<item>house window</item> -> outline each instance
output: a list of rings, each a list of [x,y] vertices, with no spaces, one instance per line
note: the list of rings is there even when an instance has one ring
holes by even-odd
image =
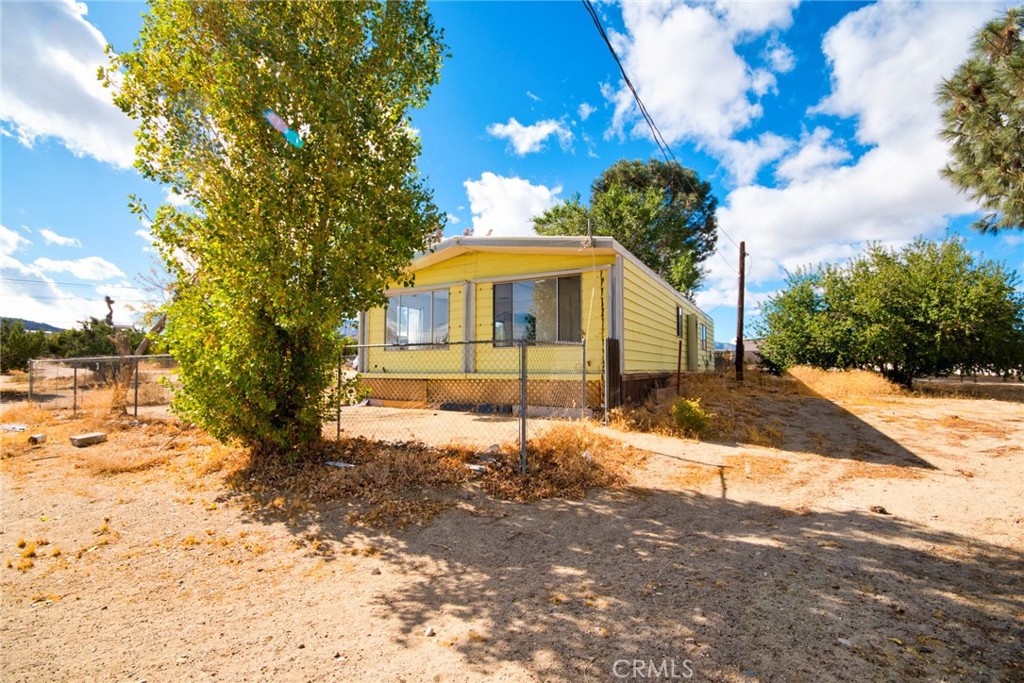
[[[386,345],[411,345],[444,344],[448,343],[449,294],[447,289],[403,294],[389,297],[386,313]]]
[[[683,336],[684,322],[684,318],[683,309],[677,305],[676,312],[676,336],[682,338]]]
[[[577,342],[581,340],[581,275],[494,284],[493,293],[494,298],[493,337],[495,343],[510,343],[515,340],[524,340],[542,342]]]
[[[700,326],[700,349],[706,351],[707,349],[707,325],[702,323]]]

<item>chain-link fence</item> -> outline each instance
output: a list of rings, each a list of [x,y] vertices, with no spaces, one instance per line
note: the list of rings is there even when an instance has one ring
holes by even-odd
[[[438,344],[364,345],[347,347],[339,373],[339,387],[348,386],[346,398],[338,412],[335,430],[337,438],[358,437],[387,442],[420,442],[432,445],[458,444],[478,448],[506,442],[523,443],[560,421],[583,419],[603,406],[603,363],[600,354],[588,360],[585,342],[549,343],[479,341]]]
[[[138,357],[101,356],[58,359],[34,359],[29,362],[28,377],[29,382],[28,399],[48,408],[93,412],[108,412],[113,406],[124,405],[127,411],[137,417],[141,414],[164,414],[171,401],[178,365],[170,355],[149,355]]]

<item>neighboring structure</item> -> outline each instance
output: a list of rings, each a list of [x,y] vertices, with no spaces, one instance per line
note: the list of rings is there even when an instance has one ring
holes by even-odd
[[[517,367],[519,339],[551,348],[529,364],[530,378],[553,383],[587,380],[587,403],[592,407],[603,405],[606,381],[611,390],[610,403],[642,400],[652,388],[663,385],[678,372],[711,371],[715,368],[712,320],[611,237],[534,237],[508,238],[452,237],[414,258],[409,268],[414,286],[388,290],[389,306],[362,313],[359,326],[360,370],[373,398],[386,400],[476,402],[504,393]]]

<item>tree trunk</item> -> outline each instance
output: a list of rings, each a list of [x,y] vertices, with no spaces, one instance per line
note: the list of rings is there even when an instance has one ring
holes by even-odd
[[[127,413],[128,401],[128,392],[140,360],[152,343],[152,336],[160,334],[166,323],[166,313],[162,313],[133,352],[123,330],[119,330],[110,337],[115,346],[118,355],[121,359],[121,364],[116,373],[114,381],[114,393],[110,409],[110,414],[123,415]]]

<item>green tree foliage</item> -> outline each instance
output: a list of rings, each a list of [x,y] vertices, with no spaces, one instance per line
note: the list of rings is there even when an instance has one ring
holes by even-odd
[[[93,317],[80,321],[80,327],[53,333],[47,337],[46,355],[59,358],[68,358],[119,355],[113,339],[116,333],[126,336],[132,344],[138,345],[146,334],[135,328],[116,328],[104,320]]]
[[[408,108],[422,106],[437,79],[446,50],[424,2],[337,2],[322,0],[279,2],[198,2],[194,0],[153,0],[132,52],[113,57],[103,77],[117,92],[114,102],[139,122],[136,166],[145,177],[167,184],[189,201],[190,208],[159,207],[152,228],[161,253],[177,280],[164,335],[182,370],[173,408],[221,439],[237,439],[262,453],[281,453],[319,439],[339,350],[336,326],[361,310],[384,303],[387,282],[404,279],[403,269],[443,221],[414,165],[421,145],[407,118]],[[301,137],[301,148],[273,128],[264,114],[270,109]]]
[[[910,388],[914,377],[983,371],[1006,372],[1024,367],[1024,296],[1017,290],[1018,276],[994,262],[976,260],[958,239],[937,242],[920,239],[898,252],[873,244],[865,253],[843,266],[824,266],[791,274],[783,291],[766,303],[757,328],[762,340],[758,351],[770,366],[785,368],[802,363],[823,368],[858,368],[876,370],[893,381]]]
[[[678,290],[691,294],[702,282],[704,275],[702,264],[713,252],[717,243],[716,200],[708,183],[700,180],[695,172],[674,162],[665,163],[653,159],[647,162],[620,160],[604,171],[592,184],[590,207],[583,205],[578,195],[553,207],[535,219],[535,230],[542,235],[583,235],[590,234],[611,236]]]
[[[31,332],[26,330],[22,321],[17,319],[3,318],[0,322],[0,372],[6,374],[13,370],[26,370],[30,359],[37,358],[45,354],[47,338],[44,332],[40,331]]]
[[[962,191],[967,193],[987,212],[974,226],[982,232],[993,232],[1005,229],[1024,229],[1024,81],[1024,8],[1009,9],[1005,15],[986,24],[975,38],[969,58],[961,64],[951,78],[942,82],[938,94],[944,125],[941,135],[952,144],[952,160],[942,172]]]

